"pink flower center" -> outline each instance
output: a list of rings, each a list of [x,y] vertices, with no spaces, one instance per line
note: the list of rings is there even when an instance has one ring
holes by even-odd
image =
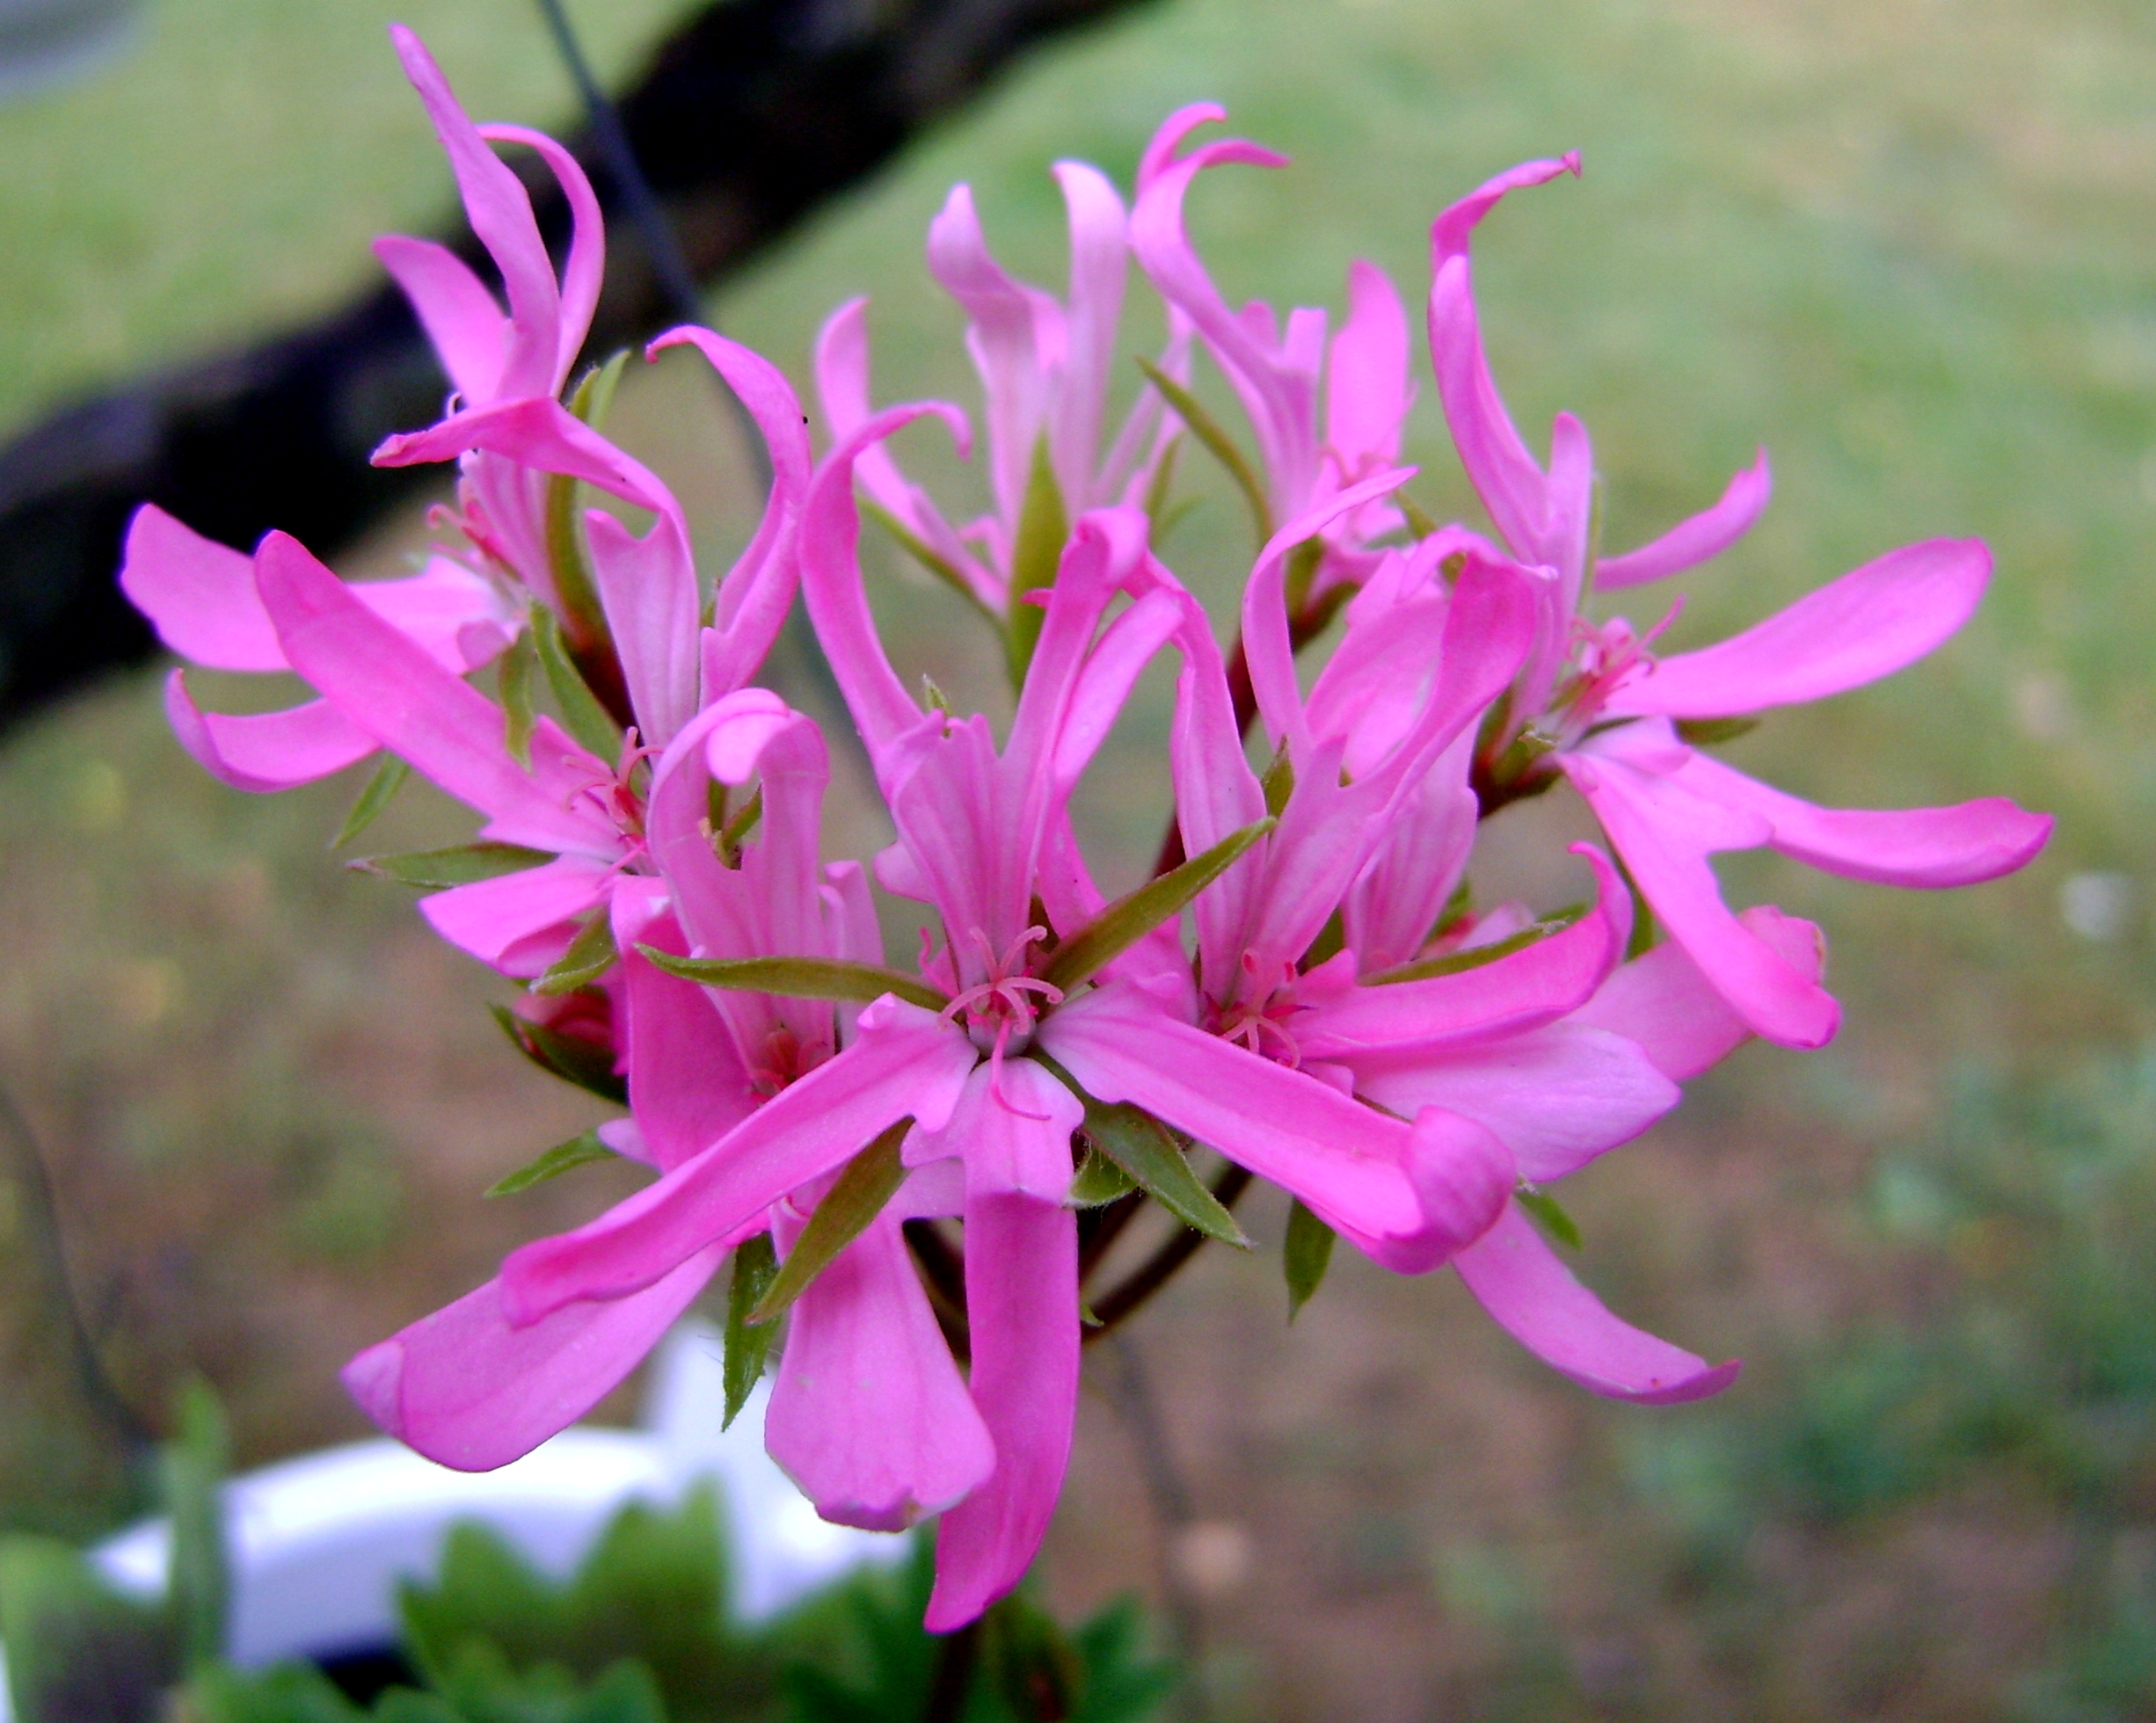
[[[1050,982],[1025,972],[1027,952],[1031,946],[1046,936],[1046,928],[1037,924],[1025,928],[1000,956],[994,951],[985,930],[976,927],[969,932],[987,965],[986,978],[957,994],[939,1014],[948,1022],[965,1015],[968,1032],[976,1045],[1000,1063],[1007,1051],[1023,1051],[1042,1009],[1062,1001],[1063,991]]]

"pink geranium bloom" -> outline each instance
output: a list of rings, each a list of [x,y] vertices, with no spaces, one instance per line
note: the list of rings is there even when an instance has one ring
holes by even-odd
[[[1358,260],[1348,271],[1348,318],[1328,343],[1328,316],[1322,308],[1294,308],[1284,320],[1261,301],[1233,311],[1214,284],[1184,231],[1184,203],[1191,184],[1206,168],[1234,163],[1279,166],[1287,158],[1244,140],[1218,140],[1178,156],[1175,152],[1191,129],[1227,117],[1218,106],[1195,104],[1169,117],[1148,146],[1140,173],[1140,196],[1132,223],[1132,246],[1158,291],[1195,328],[1240,397],[1257,440],[1273,523],[1286,522],[1324,504],[1332,495],[1397,463],[1404,421],[1414,395],[1409,375],[1407,320],[1398,295],[1381,269]],[[1320,542],[1324,555],[1303,596],[1307,600],[1369,572],[1371,542],[1402,527],[1402,515],[1382,494],[1361,507],[1334,518]]]
[[[1912,811],[1824,810],[1759,783],[1698,752],[1679,733],[1679,721],[1743,717],[1863,685],[1914,661],[1950,636],[1973,612],[1990,575],[1990,554],[1979,541],[1927,540],[1876,558],[1731,640],[1699,651],[1660,658],[1625,620],[1588,623],[1579,611],[1592,585],[1613,590],[1662,578],[1708,560],[1743,535],[1766,505],[1770,486],[1764,454],[1708,510],[1636,551],[1594,562],[1589,539],[1594,477],[1586,430],[1569,413],[1556,416],[1547,472],[1529,453],[1511,422],[1488,369],[1471,286],[1468,245],[1473,229],[1508,191],[1578,171],[1576,156],[1515,167],[1450,208],[1435,223],[1429,331],[1440,396],[1461,462],[1511,554],[1550,571],[1537,645],[1512,692],[1507,723],[1489,739],[1481,768],[1509,776],[1497,793],[1517,795],[1562,772],[1584,796],[1657,917],[1745,1024],[1768,1039],[1810,1048],[1832,1038],[1839,1010],[1830,994],[1726,907],[1707,859],[1713,852],[1765,846],[1842,876],[1907,886],[1941,887],[1986,881],[2024,865],[2044,844],[2051,822],[1999,797]]]
[[[1005,617],[1014,602],[1010,587],[1020,527],[1038,458],[1045,457],[1066,522],[1095,507],[1142,504],[1177,429],[1152,388],[1142,389],[1111,442],[1103,444],[1129,252],[1127,216],[1121,199],[1107,177],[1086,164],[1065,160],[1054,168],[1067,210],[1070,259],[1067,292],[1062,299],[1011,277],[989,252],[967,185],[955,185],[929,232],[929,271],[967,314],[967,345],[984,389],[992,513],[956,528],[923,489],[906,479],[885,448],[866,447],[856,463],[856,476],[872,502],[959,577],[969,593],[994,616]],[[872,416],[865,298],[842,305],[824,325],[815,350],[818,389],[834,440],[848,440]],[[1186,370],[1187,331],[1173,322],[1161,365],[1172,376]]]

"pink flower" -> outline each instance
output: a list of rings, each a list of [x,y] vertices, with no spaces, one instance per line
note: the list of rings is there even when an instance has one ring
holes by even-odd
[[[2026,864],[2047,840],[2051,822],[1999,798],[1910,811],[1825,811],[1761,784],[1698,752],[1672,721],[1737,718],[1861,686],[1924,656],[1956,631],[1975,608],[1989,576],[1990,554],[1978,541],[1927,540],[1868,563],[1733,639],[1701,651],[1660,658],[1623,619],[1592,625],[1578,615],[1590,586],[1622,587],[1662,578],[1709,558],[1743,535],[1765,505],[1770,490],[1765,457],[1734,480],[1719,503],[1637,551],[1592,561],[1592,452],[1584,426],[1568,413],[1555,418],[1547,473],[1526,450],[1489,374],[1471,287],[1468,243],[1475,225],[1508,191],[1578,171],[1576,156],[1513,168],[1450,208],[1435,223],[1429,328],[1440,396],[1462,462],[1511,554],[1550,571],[1538,644],[1514,687],[1506,716],[1477,763],[1488,799],[1526,794],[1562,772],[1584,796],[1660,922],[1751,1029],[1788,1045],[1816,1047],[1832,1036],[1839,1008],[1820,985],[1727,908],[1707,859],[1714,852],[1766,845],[1832,873],[1905,886],[1941,887],[1987,881]]]
[[[1177,429],[1152,388],[1142,389],[1111,443],[1103,447],[1127,264],[1127,221],[1121,199],[1108,178],[1088,164],[1066,160],[1054,166],[1068,214],[1070,260],[1067,294],[1063,300],[1009,276],[989,251],[967,185],[955,186],[929,231],[929,270],[967,314],[967,345],[985,391],[992,513],[956,529],[926,491],[907,480],[881,446],[863,447],[856,464],[857,477],[874,505],[950,571],[993,617],[1015,615],[1012,586],[1027,504],[1040,461],[1054,487],[1059,526],[1095,507],[1141,505]],[[835,440],[849,439],[871,416],[865,298],[841,306],[823,326],[815,353],[819,391]],[[1172,376],[1186,370],[1187,331],[1176,324],[1160,364]],[[1046,568],[1016,572],[1046,585],[1057,546],[1049,545]]]
[[[1131,242],[1142,266],[1169,305],[1193,325],[1235,390],[1248,414],[1264,467],[1271,523],[1286,522],[1322,505],[1336,493],[1397,464],[1402,426],[1413,396],[1408,373],[1408,327],[1398,295],[1382,272],[1366,261],[1352,264],[1348,275],[1349,316],[1328,345],[1326,313],[1320,308],[1294,308],[1283,323],[1271,307],[1258,301],[1233,311],[1215,287],[1184,231],[1183,205],[1191,182],[1205,169],[1235,162],[1278,167],[1287,158],[1242,140],[1215,141],[1177,157],[1174,151],[1197,126],[1226,119],[1224,109],[1197,104],[1176,112],[1155,134],[1142,164]],[[1369,572],[1368,543],[1402,525],[1399,512],[1381,494],[1355,511],[1336,516],[1321,542],[1323,560],[1300,596],[1306,601]]]

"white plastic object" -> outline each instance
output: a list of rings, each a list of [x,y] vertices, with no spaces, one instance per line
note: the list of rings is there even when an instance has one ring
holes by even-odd
[[[230,1480],[225,1496],[233,1587],[229,1654],[242,1667],[390,1646],[397,1639],[396,1588],[399,1578],[430,1578],[449,1526],[476,1519],[501,1533],[543,1571],[559,1578],[571,1574],[614,1513],[630,1499],[671,1503],[700,1478],[720,1486],[737,1616],[753,1623],[859,1566],[900,1559],[903,1539],[826,1523],[764,1451],[761,1432],[768,1388],[761,1384],[730,1432],[719,1430],[724,1400],[721,1336],[707,1324],[690,1319],[668,1335],[653,1366],[642,1429],[572,1426],[521,1460],[490,1473],[463,1473],[442,1467],[387,1439],[356,1443],[278,1463]],[[163,1517],[142,1521],[94,1549],[92,1557],[118,1587],[149,1598],[165,1587],[170,1530]],[[0,1723],[11,1723],[4,1661],[0,1660]]]

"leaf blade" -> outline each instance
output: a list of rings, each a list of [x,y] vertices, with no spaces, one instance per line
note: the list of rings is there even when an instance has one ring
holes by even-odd
[[[1403,965],[1366,978],[1366,985],[1391,985],[1461,973],[1490,964],[1538,943],[1577,924],[1591,906],[1581,904],[1532,923],[1506,938]]]
[[[730,1280],[723,1357],[724,1401],[722,1431],[731,1427],[764,1372],[778,1331],[768,1324],[751,1325],[750,1316],[780,1273],[773,1240],[767,1231],[744,1241],[735,1248]]]
[[[489,1005],[489,1010],[515,1048],[535,1065],[553,1076],[619,1106],[628,1105],[626,1080],[615,1071],[613,1052],[577,1036],[568,1036],[521,1017],[500,1005]]]
[[[1270,817],[1237,830],[1213,847],[1108,905],[1054,949],[1041,968],[1041,978],[1067,992],[1176,914],[1276,826],[1277,820]]]
[[[622,1158],[601,1140],[595,1130],[588,1130],[575,1138],[557,1145],[488,1188],[482,1195],[488,1199],[514,1195],[554,1179],[579,1167],[602,1160]]]
[[[420,889],[435,890],[475,883],[541,866],[557,859],[551,852],[503,843],[483,841],[437,850],[358,858],[346,863],[350,869],[368,873]]]
[[[578,743],[603,761],[615,761],[620,752],[623,732],[592,690],[570,652],[557,617],[543,605],[531,607],[531,633],[542,667],[567,731]]]
[[[1269,501],[1256,473],[1233,440],[1190,391],[1142,355],[1135,360],[1143,373],[1187,427],[1226,469],[1241,491],[1254,518],[1259,545],[1271,539],[1275,529]]]
[[[1283,1270],[1289,1298],[1289,1320],[1292,1324],[1322,1284],[1329,1267],[1337,1234],[1298,1198],[1292,1201],[1283,1251]]]
[[[361,792],[329,847],[334,851],[354,840],[379,817],[412,774],[409,764],[398,756],[385,754]]]
[[[613,934],[610,915],[603,906],[586,921],[561,957],[532,984],[531,992],[550,996],[573,992],[600,977],[617,961],[620,956]]]
[[[686,958],[641,944],[637,951],[666,973],[702,985],[769,993],[783,997],[869,1002],[889,993],[927,1009],[940,1011],[951,1003],[938,990],[899,971],[839,960],[805,957],[779,957],[736,960]]]
[[[888,1127],[849,1161],[817,1208],[777,1273],[745,1319],[751,1327],[767,1324],[789,1309],[826,1267],[873,1221],[904,1181],[907,1171],[901,1159],[901,1145],[914,1122],[909,1116]]]
[[[1038,1049],[1029,1053],[1076,1095],[1084,1109],[1084,1129],[1091,1148],[1116,1164],[1140,1189],[1193,1230],[1240,1249],[1250,1249],[1252,1244],[1233,1216],[1191,1169],[1172,1132],[1148,1114],[1127,1103],[1107,1104],[1089,1094],[1069,1072]]]

